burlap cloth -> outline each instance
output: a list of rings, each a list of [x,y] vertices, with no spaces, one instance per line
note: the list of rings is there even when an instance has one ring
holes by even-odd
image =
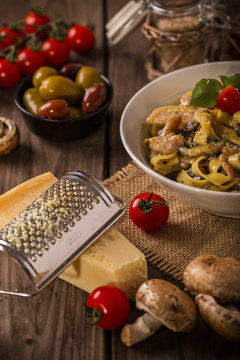
[[[156,193],[164,197],[168,203],[170,211],[169,219],[166,225],[159,231],[152,233],[148,233],[141,230],[134,225],[129,218],[128,211],[118,220],[114,226],[120,231],[137,247],[144,253],[149,263],[167,275],[178,281],[181,281],[183,271],[186,265],[193,259],[199,255],[204,254],[214,254],[240,257],[240,219],[229,219],[211,215],[194,206],[183,202],[157,184],[132,162],[114,175],[104,181],[104,184],[112,194],[117,196],[125,201],[129,205],[132,199],[139,193],[147,191]]]

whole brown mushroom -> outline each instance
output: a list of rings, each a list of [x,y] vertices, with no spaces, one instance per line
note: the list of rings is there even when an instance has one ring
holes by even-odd
[[[205,322],[217,333],[227,339],[236,342],[240,342],[240,313],[237,308],[230,309],[219,304],[216,301],[212,296],[204,294],[200,294],[196,296],[196,303],[198,307],[200,313]]]
[[[214,255],[207,254],[199,256],[189,263],[186,267],[183,274],[183,281],[185,288],[194,294],[202,293],[210,295],[222,302],[236,301],[240,301],[240,260],[234,257]]]
[[[152,335],[163,325],[175,332],[189,332],[197,325],[197,314],[196,307],[192,299],[185,293],[176,286],[169,282],[161,279],[151,279],[143,283],[138,290],[136,294],[136,307],[141,310],[145,310],[145,314],[140,317],[132,324],[127,324],[122,328],[121,339],[125,345],[130,346],[143,340]]]
[[[197,305],[200,313],[205,322],[218,334],[231,341],[240,342],[240,313],[237,308],[230,304],[231,307],[220,304],[216,301],[223,303],[236,302],[240,302],[240,260],[234,257],[205,254],[196,258],[188,264],[183,273],[183,282],[187,290],[188,290],[195,294],[198,294],[195,299]]]

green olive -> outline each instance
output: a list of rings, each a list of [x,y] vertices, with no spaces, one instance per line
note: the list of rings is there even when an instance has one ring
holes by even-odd
[[[31,113],[35,115],[38,115],[38,111],[39,107],[41,107],[44,102],[39,93],[37,88],[30,88],[26,90],[23,95],[23,103],[26,109]]]
[[[58,98],[59,99],[63,99],[67,101],[69,105],[73,105],[77,103],[81,100],[82,95],[82,91],[78,88],[74,81],[68,78],[61,75],[53,75],[42,80],[39,90],[40,96],[46,101]]]
[[[34,87],[38,87],[40,86],[43,79],[50,76],[59,74],[58,73],[58,72],[55,68],[47,66],[42,66],[44,67],[40,67],[38,70],[37,69],[33,75],[32,82]]]
[[[82,113],[80,108],[76,106],[71,106],[73,107],[69,107],[69,112],[67,116],[66,117],[67,119],[71,119],[78,118],[82,116]]]
[[[84,90],[84,91],[94,84],[97,83],[103,82],[101,75],[97,70],[90,66],[83,66],[78,72],[76,76],[76,82],[77,86]]]

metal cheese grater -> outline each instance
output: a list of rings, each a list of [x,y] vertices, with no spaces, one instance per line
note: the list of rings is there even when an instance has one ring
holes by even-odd
[[[10,255],[23,269],[27,274],[33,285],[33,289],[32,293],[6,290],[0,290],[0,293],[24,296],[32,296],[38,293],[42,290],[53,280],[106,230],[126,211],[126,203],[122,200],[111,195],[109,191],[100,183],[95,179],[85,173],[78,171],[74,171],[68,173],[58,180],[36,200],[0,231],[0,250]]]

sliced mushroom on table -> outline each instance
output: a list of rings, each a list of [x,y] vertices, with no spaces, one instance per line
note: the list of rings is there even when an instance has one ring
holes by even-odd
[[[19,141],[19,131],[14,121],[5,117],[0,117],[0,156],[6,155],[9,153],[18,145]]]
[[[199,294],[199,293],[211,295],[216,299],[223,302],[240,301],[240,259],[234,257],[205,254],[207,255],[200,255],[189,263],[186,267],[183,274],[183,281],[185,288],[194,294]]]
[[[189,332],[197,325],[197,312],[195,303],[189,296],[176,286],[169,282],[161,279],[150,279],[143,283],[138,290],[136,294],[136,307],[141,310],[145,310],[145,314],[140,317],[132,324],[127,324],[122,328],[121,339],[125,345],[130,346],[143,340],[152,335],[163,325],[175,332]]]

